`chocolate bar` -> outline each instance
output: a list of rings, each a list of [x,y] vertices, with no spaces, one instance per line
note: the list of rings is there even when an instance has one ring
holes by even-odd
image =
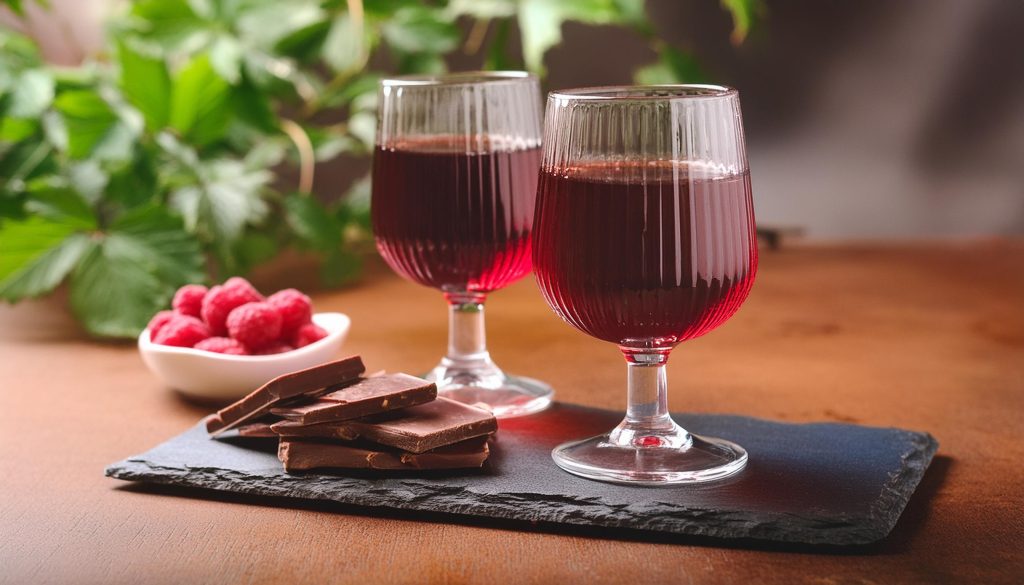
[[[316,437],[352,440],[359,437],[411,453],[420,453],[476,437],[490,434],[497,430],[497,421],[491,412],[438,396],[434,401],[383,414],[347,421],[309,425],[287,420],[274,423],[268,428],[273,432],[286,437]]]
[[[486,436],[472,439],[424,453],[417,454],[379,448],[363,443],[337,443],[319,442],[314,439],[299,439],[282,437],[279,445],[278,456],[287,472],[326,468],[391,470],[410,469],[452,469],[481,467],[489,455]]]
[[[305,425],[319,423],[353,419],[369,415],[412,406],[429,402],[436,398],[437,389],[435,384],[406,374],[389,374],[380,376],[361,379],[355,383],[322,395],[307,403],[272,408],[271,412],[276,415]]]
[[[352,356],[347,358],[279,376],[268,382],[245,397],[210,416],[206,422],[207,431],[212,435],[216,435],[245,422],[253,420],[265,414],[282,401],[299,396],[336,389],[340,386],[354,382],[366,370],[359,356]]]

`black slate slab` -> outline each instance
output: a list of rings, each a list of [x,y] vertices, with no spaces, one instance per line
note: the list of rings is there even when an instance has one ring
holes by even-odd
[[[548,454],[557,443],[606,431],[620,421],[621,413],[558,403],[539,415],[501,421],[489,464],[482,470],[435,474],[354,472],[343,475],[286,475],[273,452],[274,442],[237,438],[209,439],[201,424],[145,453],[111,465],[105,473],[114,478],[292,498],[328,500],[351,504],[523,520],[625,528],[683,534],[815,544],[850,545],[871,543],[885,537],[892,529],[938,448],[935,438],[925,433],[833,423],[787,424],[737,416],[678,414],[675,419],[693,432],[734,440],[749,450],[749,465],[740,475],[715,483],[683,487],[628,487],[585,480],[559,470]]]

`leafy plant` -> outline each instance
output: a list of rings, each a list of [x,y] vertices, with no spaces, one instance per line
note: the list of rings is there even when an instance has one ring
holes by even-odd
[[[356,276],[369,238],[369,178],[362,179],[340,194],[314,182],[315,168],[342,155],[366,157],[374,140],[376,87],[382,71],[403,73],[444,71],[444,55],[460,50],[481,55],[485,68],[525,68],[544,74],[544,53],[561,41],[561,24],[566,21],[627,27],[649,40],[659,60],[636,71],[638,82],[697,81],[700,73],[691,55],[660,40],[645,13],[643,0],[450,0],[425,3],[408,0],[136,0],[109,24],[109,47],[78,68],[59,68],[44,64],[32,40],[0,27],[0,298],[10,302],[46,295],[67,280],[72,309],[89,333],[103,337],[134,336],[182,284],[244,273],[290,246],[319,255],[325,283],[339,284]],[[742,41],[757,15],[757,0],[721,0],[735,20],[734,41]],[[521,36],[522,60],[507,55],[515,23]],[[2,0],[14,13],[23,14],[22,0]],[[286,174],[297,175],[297,185],[287,186]]]

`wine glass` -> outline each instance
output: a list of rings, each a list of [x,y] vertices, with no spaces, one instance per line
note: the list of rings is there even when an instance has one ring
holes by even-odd
[[[559,316],[584,333],[618,345],[628,365],[628,404],[625,420],[608,434],[557,446],[552,453],[555,463],[569,472],[592,479],[631,484],[691,483],[717,479],[739,472],[747,462],[746,450],[729,441],[693,435],[675,423],[668,413],[665,365],[674,346],[709,332],[732,316],[749,294],[757,267],[755,227],[739,100],[735,89],[710,85],[653,86],[589,88],[550,93],[547,104],[543,157],[534,230],[533,260],[536,280],[546,300]]]
[[[531,378],[506,376],[493,362],[485,345],[484,304],[487,294],[522,278],[531,271],[531,235],[541,150],[540,94],[537,78],[523,72],[471,72],[432,76],[407,76],[381,81],[377,144],[373,164],[372,223],[378,250],[392,269],[411,281],[441,290],[449,306],[448,352],[429,376],[443,395],[469,404],[484,403],[499,417],[517,416],[542,410],[550,404],[553,393],[549,386]]]

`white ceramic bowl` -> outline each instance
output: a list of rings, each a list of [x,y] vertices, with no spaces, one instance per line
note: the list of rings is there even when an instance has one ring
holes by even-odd
[[[226,401],[239,399],[277,376],[327,362],[335,358],[350,328],[351,320],[347,315],[340,313],[316,313],[312,321],[328,332],[327,337],[304,347],[285,353],[262,356],[237,356],[151,343],[148,328],[139,335],[138,346],[143,360],[152,373],[168,385],[188,395],[207,400]]]

